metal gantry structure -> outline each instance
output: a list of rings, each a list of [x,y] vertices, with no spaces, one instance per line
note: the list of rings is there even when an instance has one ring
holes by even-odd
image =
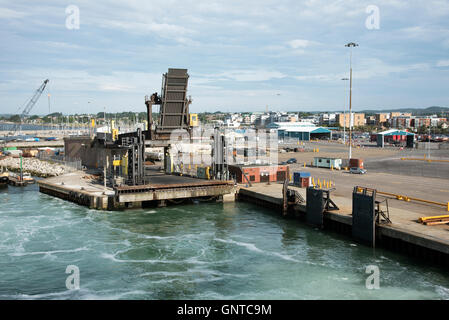
[[[20,116],[20,124],[16,124],[13,135],[15,135],[17,131],[21,128],[24,118],[29,115],[30,112],[40,97],[45,88],[49,81],[47,78],[35,92],[31,98],[26,104]]]

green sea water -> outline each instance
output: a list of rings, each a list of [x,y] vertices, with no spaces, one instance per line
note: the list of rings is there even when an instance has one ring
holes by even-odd
[[[36,185],[23,188],[12,188],[0,191],[0,299],[449,299],[449,274],[448,270],[381,249],[372,249],[355,243],[349,238],[306,226],[297,221],[283,219],[273,211],[245,203],[202,203],[161,208],[110,212],[92,210],[38,192]],[[66,288],[66,267],[75,265],[80,271],[80,287],[75,291]],[[372,264],[379,268],[380,289],[368,290],[365,284],[368,275],[365,268]]]

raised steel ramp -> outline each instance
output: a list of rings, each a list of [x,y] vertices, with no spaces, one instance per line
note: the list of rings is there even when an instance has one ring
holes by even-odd
[[[160,122],[156,129],[156,133],[169,133],[175,129],[188,129],[189,125],[189,109],[188,111],[189,101],[187,98],[187,89],[189,76],[186,69],[179,69],[169,68],[167,73],[163,74],[163,86],[161,94],[161,98],[162,102],[160,112]]]

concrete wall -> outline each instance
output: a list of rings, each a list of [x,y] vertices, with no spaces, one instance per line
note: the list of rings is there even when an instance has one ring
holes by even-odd
[[[75,160],[81,159],[82,165],[88,168],[102,168],[106,162],[106,157],[110,158],[109,159],[109,165],[112,165],[112,160],[114,156],[118,156],[122,157],[128,151],[125,149],[108,149],[106,148],[96,140],[89,137],[69,137],[64,139],[64,143],[66,159]]]

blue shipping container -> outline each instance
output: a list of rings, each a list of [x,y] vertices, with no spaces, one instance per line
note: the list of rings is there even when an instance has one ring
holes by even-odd
[[[307,178],[311,176],[310,172],[294,172],[293,177],[294,183],[300,183],[301,178]]]

